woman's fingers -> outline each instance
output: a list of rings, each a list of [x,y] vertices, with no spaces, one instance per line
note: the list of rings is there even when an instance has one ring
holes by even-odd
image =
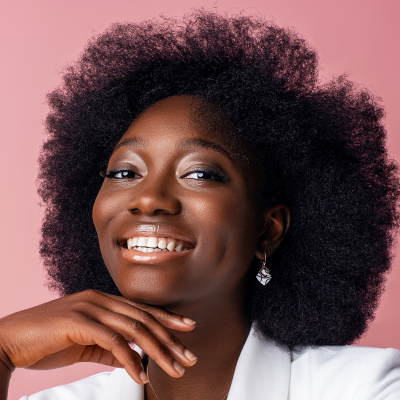
[[[97,345],[87,346],[86,345],[79,362],[91,362],[106,365],[112,367],[119,368],[123,368],[123,366],[115,357],[112,352],[101,347]]]
[[[122,334],[102,324],[95,321],[88,321],[83,329],[77,329],[69,335],[71,340],[75,343],[83,345],[96,345],[112,353],[112,354],[118,362],[138,384],[143,384],[147,383],[147,377],[143,369],[140,356],[137,352],[131,349],[131,348]],[[81,357],[85,356],[83,353]]]
[[[178,330],[189,331],[193,329],[195,325],[192,320],[188,323],[180,316],[158,308],[139,303],[133,303],[121,297],[98,292],[96,295],[114,300],[107,304],[107,308],[103,308],[90,310],[90,315],[95,316],[97,321],[108,326],[114,330],[122,333],[126,339],[135,343],[162,368],[171,376],[178,377],[182,375],[184,371],[184,366],[191,366],[196,363],[197,357],[188,349],[183,345],[177,337],[170,333],[166,326]]]
[[[66,348],[55,353],[50,354],[42,358],[38,361],[26,368],[36,370],[44,370],[57,368],[61,365],[66,366],[74,364],[77,362],[90,362],[97,363],[117,368],[123,368],[122,364],[117,360],[111,352],[97,345],[86,345],[74,344]]]
[[[132,302],[120,296],[117,296],[100,292],[96,292],[101,296],[110,297],[108,298],[113,299],[121,303],[124,303],[141,310],[146,312],[150,314],[161,323],[166,327],[176,330],[181,331],[189,331],[195,328],[196,322],[189,318],[183,317],[179,315],[162,309],[157,307],[141,303]]]
[[[108,304],[107,309],[102,307],[99,310],[95,304],[90,311],[90,315],[95,315],[97,320],[102,323],[106,324],[113,329],[124,333],[125,337],[137,344],[150,356],[147,348],[143,347],[143,342],[141,339],[141,334],[151,335],[157,339],[171,354],[176,360],[186,366],[191,366],[196,362],[196,358],[194,354],[182,344],[178,338],[169,332],[170,331],[151,314],[147,312],[132,306],[128,303],[118,301]],[[118,330],[123,328],[123,331]]]
[[[184,366],[192,366],[197,360],[194,354],[187,349],[164,325],[149,312],[137,307],[136,304],[128,301],[120,301],[125,299],[117,296],[105,295],[99,292],[94,293],[89,293],[90,297],[90,301],[85,305],[83,315],[108,328],[117,334],[118,341],[122,342],[123,337],[124,343],[119,345],[126,349],[128,347],[127,340],[134,342],[167,373],[173,377],[180,377],[184,372]],[[172,319],[182,325],[181,317],[174,314],[170,317],[165,316],[171,314],[164,310],[149,306],[143,305],[143,308],[157,314],[162,316],[169,321]],[[115,355],[118,348],[111,350],[97,342],[102,347],[110,350],[120,363],[123,361]],[[189,330],[194,329],[192,324]],[[127,364],[123,364],[125,369]]]
[[[132,341],[136,344],[163,369],[170,375],[174,377],[179,377],[183,369],[182,364],[185,366],[192,366],[197,360],[195,356],[173,335],[151,315],[139,310],[130,310],[130,317],[125,314],[120,314],[104,309],[93,310],[91,314],[93,315],[97,314],[96,320],[116,331],[122,333],[126,340]]]

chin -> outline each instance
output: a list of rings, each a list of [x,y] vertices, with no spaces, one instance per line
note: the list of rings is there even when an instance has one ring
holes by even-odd
[[[186,296],[174,285],[167,285],[165,279],[161,282],[153,280],[147,280],[135,279],[133,284],[129,286],[125,283],[121,285],[117,285],[123,297],[133,302],[142,303],[165,308],[177,307],[176,306],[185,302]]]

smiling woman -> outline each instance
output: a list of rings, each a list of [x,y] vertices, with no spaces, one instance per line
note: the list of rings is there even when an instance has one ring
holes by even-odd
[[[42,230],[41,252],[50,281],[49,286],[64,297],[0,319],[0,366],[2,399],[6,399],[7,383],[14,368],[50,369],[87,361],[118,367],[113,371],[45,391],[22,399],[215,400],[272,399],[277,400],[398,399],[400,392],[400,351],[347,346],[362,335],[373,316],[391,258],[394,235],[399,225],[398,207],[400,190],[397,166],[388,157],[382,123],[383,111],[373,96],[342,77],[323,86],[317,84],[317,55],[301,38],[262,19],[241,16],[229,18],[212,12],[198,11],[180,20],[147,21],[140,24],[117,24],[90,42],[78,62],[65,72],[63,85],[48,96],[51,112],[47,119],[48,136],[40,157],[39,192],[47,208]]]
[[[158,305],[183,315],[196,315],[200,310],[199,301],[207,314],[213,304],[235,304],[234,298],[240,290],[243,296],[246,272],[253,259],[258,240],[264,229],[264,225],[254,210],[259,208],[259,181],[252,175],[252,170],[235,161],[226,144],[216,138],[211,139],[191,122],[190,111],[195,105],[193,96],[181,95],[161,100],[135,119],[121,139],[109,161],[105,180],[98,194],[93,207],[93,221],[96,228],[103,259],[120,293],[130,300]],[[170,246],[177,242],[180,252],[167,250],[167,241]],[[165,251],[154,252],[157,247]],[[138,244],[132,246],[136,237]],[[224,308],[226,312],[232,307]]]

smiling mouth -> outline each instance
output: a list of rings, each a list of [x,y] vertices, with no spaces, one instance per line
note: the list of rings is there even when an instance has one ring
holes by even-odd
[[[179,240],[173,238],[159,237],[153,237],[135,237],[125,240],[124,247],[130,250],[134,250],[145,253],[156,252],[181,252],[190,250],[195,247],[190,243]]]

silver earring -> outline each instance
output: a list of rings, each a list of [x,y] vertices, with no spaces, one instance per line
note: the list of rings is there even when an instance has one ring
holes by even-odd
[[[267,258],[265,250],[264,251],[264,259],[262,262],[262,266],[256,276],[257,280],[264,286],[268,284],[272,277],[270,271],[266,266],[266,258]]]

